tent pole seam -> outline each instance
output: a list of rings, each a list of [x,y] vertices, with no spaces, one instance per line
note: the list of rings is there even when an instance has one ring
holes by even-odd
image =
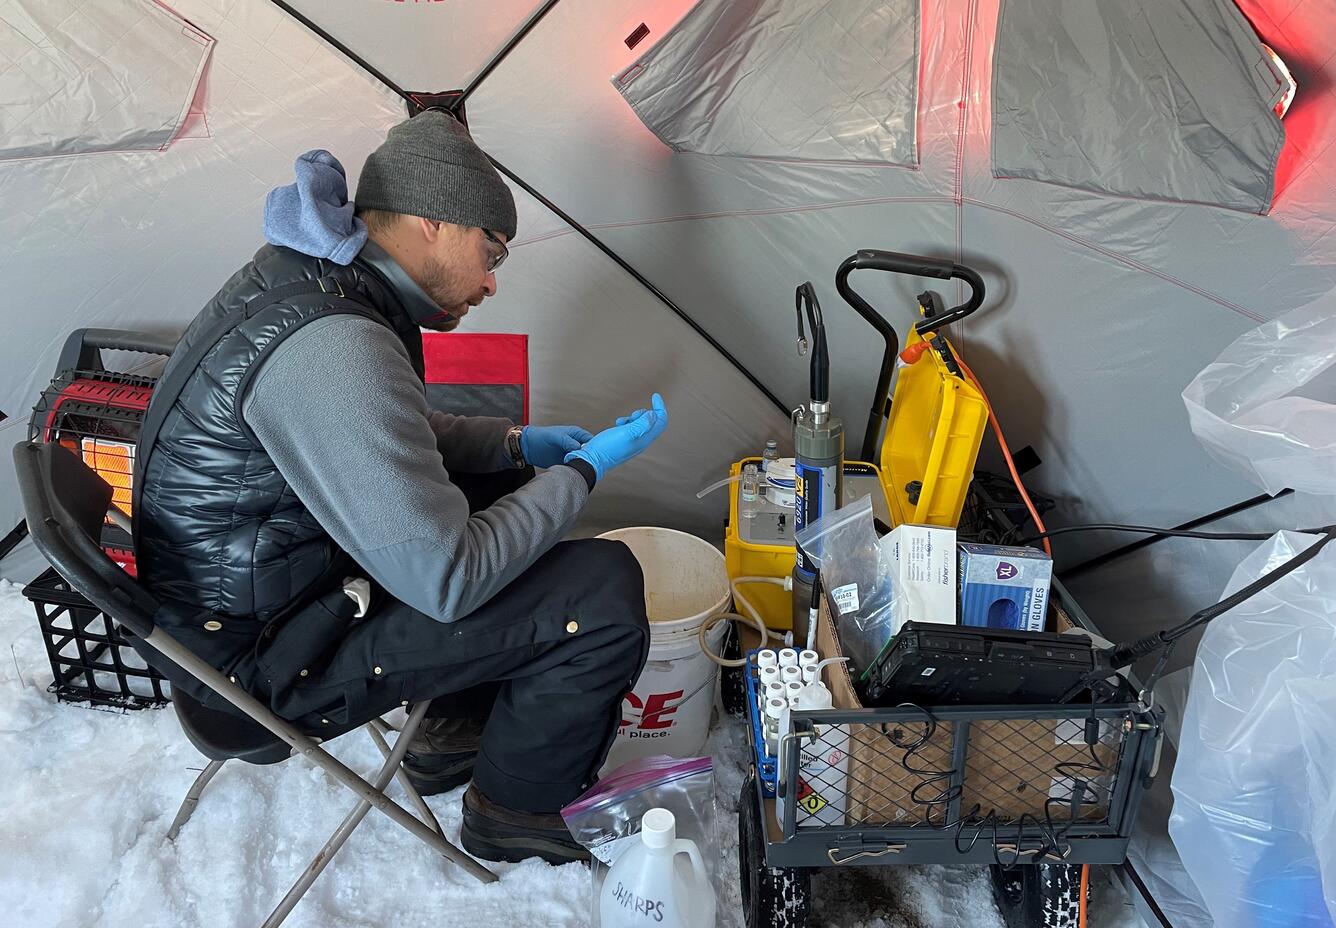
[[[547,0],[543,7],[536,11],[469,83],[463,90],[460,95],[451,105],[453,111],[461,108],[480,85],[502,62],[560,0]]]
[[[291,16],[345,56],[405,101],[411,105],[415,102],[409,94],[368,62],[355,53],[347,46],[284,0],[271,0],[272,3]]]
[[[489,160],[502,173],[536,199],[596,247],[670,309],[723,357],[777,408],[788,418],[792,411],[744,365],[728,351],[688,314],[613,250],[562,210],[558,206],[489,155]],[[270,0],[334,47],[410,104],[415,103],[410,95],[346,46],[283,0]],[[532,18],[502,52],[506,54],[549,9],[555,5],[556,0],[550,1]],[[474,85],[481,81],[475,78]]]
[[[489,155],[489,160],[503,174],[540,202],[574,230],[597,248],[650,292],[709,344],[787,417],[792,413],[756,376],[698,323],[665,294],[601,240],[595,236],[555,204],[495,159]]]

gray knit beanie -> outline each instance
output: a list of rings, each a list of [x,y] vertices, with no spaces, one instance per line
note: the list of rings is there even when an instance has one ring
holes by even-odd
[[[502,233],[513,239],[517,223],[514,195],[460,122],[442,111],[428,110],[391,128],[385,141],[368,157],[360,175],[355,201],[357,207],[417,216]]]

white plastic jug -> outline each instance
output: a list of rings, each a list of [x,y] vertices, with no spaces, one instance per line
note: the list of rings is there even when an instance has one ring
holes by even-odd
[[[801,741],[795,822],[799,826],[844,825],[848,792],[849,742],[849,725],[815,725],[816,741]],[[833,708],[832,694],[819,679],[802,688],[794,708],[801,710],[827,710]],[[789,710],[785,709],[778,728],[781,735],[791,729]],[[778,813],[782,823],[788,797],[779,797]]]
[[[645,812],[641,822],[641,841],[618,857],[603,882],[599,904],[600,928],[714,928],[716,916],[715,894],[699,850],[693,841],[675,837],[675,817],[667,809],[655,808]]]

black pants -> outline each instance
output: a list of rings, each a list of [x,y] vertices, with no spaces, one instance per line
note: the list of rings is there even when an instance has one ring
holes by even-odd
[[[385,595],[365,617],[352,625],[330,658],[285,692],[269,694],[274,711],[313,732],[347,730],[403,704],[433,699],[430,716],[488,717],[474,776],[475,785],[493,802],[526,812],[555,812],[590,785],[615,738],[623,695],[631,689],[647,658],[649,637],[641,569],[628,548],[619,542],[590,539],[559,543],[483,606],[453,623],[441,623]],[[513,488],[513,472],[472,481],[454,474],[476,510]]]

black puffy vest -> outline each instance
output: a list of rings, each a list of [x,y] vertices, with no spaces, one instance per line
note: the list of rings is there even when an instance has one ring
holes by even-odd
[[[180,394],[168,409],[150,408],[148,419],[161,415],[161,427],[148,456],[140,460],[139,501],[134,515],[139,579],[182,623],[203,620],[205,612],[266,623],[284,610],[324,594],[342,581],[343,553],[292,491],[267,453],[250,432],[239,414],[253,372],[274,347],[304,324],[331,313],[358,312],[391,327],[405,345],[416,371],[422,376],[422,343],[419,328],[407,315],[390,285],[371,266],[359,261],[345,267],[280,247],[266,246],[226,283],[190,325],[165,369],[153,402],[167,395],[163,388],[172,378],[185,378]],[[234,311],[249,303],[254,312],[223,336],[190,371],[178,370],[192,347]],[[266,292],[308,281],[310,290],[267,305]]]

